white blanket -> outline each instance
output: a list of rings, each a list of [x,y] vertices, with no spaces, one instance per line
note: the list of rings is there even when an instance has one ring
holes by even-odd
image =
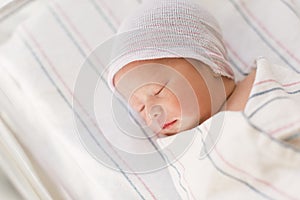
[[[191,199],[300,199],[299,193],[300,169],[300,145],[299,141],[300,135],[300,75],[289,68],[270,64],[266,59],[258,59],[257,64],[257,74],[246,108],[245,112],[223,112],[219,113],[195,129],[196,139],[184,155],[174,165],[178,168],[182,178],[178,181],[177,174],[173,173],[174,183],[182,183],[182,185],[177,184],[177,190]],[[220,124],[222,128],[214,128]]]
[[[98,0],[81,1],[61,0],[51,2],[18,28],[12,38],[0,47],[0,88],[5,94],[0,98],[7,98],[9,103],[1,103],[1,118],[9,128],[5,128],[5,134],[1,134],[1,152],[5,152],[5,164],[1,163],[20,192],[26,199],[198,199],[196,197],[208,197],[221,199],[225,194],[232,199],[239,199],[242,190],[248,193],[250,199],[266,198],[281,198],[292,199],[297,196],[294,192],[293,185],[285,182],[294,171],[288,172],[286,177],[281,176],[283,171],[277,172],[285,163],[287,168],[292,170],[298,163],[297,153],[283,147],[256,130],[244,120],[242,113],[227,113],[223,129],[227,133],[220,136],[217,148],[226,161],[235,161],[233,167],[220,159],[215,150],[209,155],[212,160],[206,159],[200,162],[192,156],[201,154],[201,143],[196,139],[188,151],[179,162],[175,162],[164,170],[143,174],[128,174],[118,172],[104,166],[88,152],[78,137],[72,107],[74,87],[78,73],[86,57],[100,44],[115,33],[121,20],[141,2],[137,0]],[[238,77],[242,78],[254,63],[255,58],[262,55],[268,57],[270,61],[292,68],[299,69],[300,61],[300,32],[299,5],[296,1],[280,0],[272,1],[272,6],[268,0],[254,1],[231,0],[222,2],[215,0],[200,1],[214,14],[221,24],[232,64]],[[290,129],[289,135],[284,132],[287,121],[276,121],[277,127],[260,124],[267,117],[255,110],[261,106],[260,99],[266,95],[257,96],[258,103],[251,105],[255,98],[249,101],[246,116],[251,116],[251,122],[268,133],[274,131],[280,140],[284,139],[291,140],[294,132]],[[222,147],[232,138],[241,137],[237,143],[249,150],[249,158],[245,158],[245,152],[233,145],[228,148]],[[292,94],[299,86],[285,79],[283,88]],[[83,118],[83,123],[90,127],[95,127],[83,111],[79,116]],[[278,164],[277,150],[279,156],[288,161]],[[251,158],[254,170],[246,168]],[[117,160],[115,152],[109,152],[112,158]],[[276,88],[271,94],[285,91]],[[238,134],[249,131],[257,134]],[[181,163],[189,163],[190,170]],[[269,181],[279,181],[274,185],[270,185]],[[263,176],[265,168],[270,173]],[[252,140],[257,140],[258,144],[254,146]],[[270,165],[256,169],[266,163]],[[242,168],[234,171],[234,166]],[[297,119],[284,116],[284,119]],[[235,130],[228,133],[227,128]],[[263,83],[257,87],[266,87]],[[266,148],[271,151],[259,151]],[[236,178],[246,181],[244,184]],[[285,103],[281,100],[272,102]],[[228,178],[231,174],[237,176]],[[262,177],[261,181],[254,179]],[[221,181],[215,183],[216,178]],[[257,151],[261,153],[252,155]],[[273,152],[271,157],[268,152]],[[291,186],[286,190],[286,185]]]

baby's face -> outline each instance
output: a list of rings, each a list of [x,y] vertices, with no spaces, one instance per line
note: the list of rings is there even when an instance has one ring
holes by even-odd
[[[172,135],[182,131],[190,129],[198,125],[211,116],[211,104],[209,92],[205,82],[202,77],[190,62],[182,58],[165,58],[163,59],[141,61],[137,61],[130,63],[117,72],[113,81],[115,86],[118,91],[127,101],[134,110],[140,114],[146,125],[150,127],[155,133],[165,135]]]

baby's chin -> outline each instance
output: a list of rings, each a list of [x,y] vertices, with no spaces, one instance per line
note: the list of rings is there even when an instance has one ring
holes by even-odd
[[[159,131],[155,131],[157,132],[154,131],[157,136],[158,137],[163,137],[172,136],[177,134],[180,133],[180,130],[176,130],[168,131],[162,129]]]
[[[167,131],[162,129],[162,130],[156,133],[157,137],[163,137],[176,135],[176,134],[180,133],[180,130],[175,130],[169,131],[171,130]]]
[[[162,137],[174,136],[175,135],[181,132],[169,132],[171,133],[166,133],[162,134]]]

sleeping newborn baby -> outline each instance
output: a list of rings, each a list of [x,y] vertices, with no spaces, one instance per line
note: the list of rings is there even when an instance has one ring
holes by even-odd
[[[248,99],[255,75],[255,69],[242,81],[236,84],[233,72],[228,61],[227,55],[220,28],[212,15],[198,5],[186,0],[151,0],[143,3],[138,10],[123,22],[119,30],[120,34],[124,33],[124,37],[115,44],[114,51],[116,59],[110,64],[108,79],[110,84],[128,103],[131,107],[157,135],[171,135],[194,128],[218,112],[226,110],[243,110]]]

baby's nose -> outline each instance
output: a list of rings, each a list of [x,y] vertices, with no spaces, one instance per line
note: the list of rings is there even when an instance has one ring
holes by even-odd
[[[163,107],[160,105],[154,105],[149,109],[147,114],[147,118],[146,122],[149,127],[155,131],[160,131],[161,128],[164,123],[165,119],[165,113]]]
[[[150,119],[156,119],[163,114],[163,111],[162,106],[158,105],[155,105],[151,107],[149,111],[148,115]]]

